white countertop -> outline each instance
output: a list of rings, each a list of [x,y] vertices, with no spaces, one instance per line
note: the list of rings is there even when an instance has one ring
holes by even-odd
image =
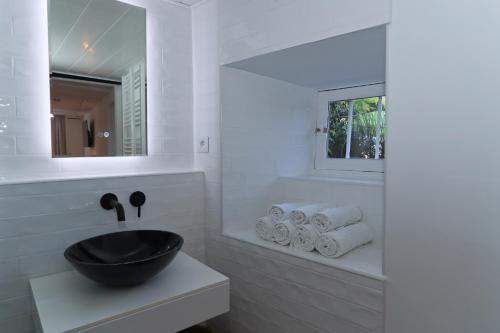
[[[226,286],[228,291],[229,279],[200,262],[179,251],[174,261],[155,277],[141,285],[128,288],[110,288],[96,283],[84,277],[75,271],[70,271],[33,279],[30,281],[35,304],[42,329],[44,333],[60,332],[73,332],[122,318],[128,317],[133,314],[167,303],[220,286]]]

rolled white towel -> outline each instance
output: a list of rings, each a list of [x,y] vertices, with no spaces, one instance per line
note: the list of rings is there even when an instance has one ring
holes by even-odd
[[[309,251],[307,252],[313,251],[317,242],[319,235],[316,229],[309,224],[297,226],[296,230],[292,238],[292,242],[291,243],[292,247],[300,249],[304,251]]]
[[[373,239],[372,229],[366,223],[356,223],[333,231],[322,234],[317,238],[316,248],[320,254],[324,256],[337,258],[356,248],[371,242]]]
[[[286,221],[279,222],[274,225],[273,236],[275,241],[279,244],[284,246],[290,244],[290,243],[294,234],[296,230],[296,228],[294,224],[292,224],[290,220],[284,220]]]
[[[347,206],[341,207],[329,208],[315,214],[311,218],[311,224],[321,233],[325,233],[347,225],[355,223],[361,220],[363,216],[361,209],[357,206]]]
[[[310,222],[310,218],[316,213],[320,212],[322,209],[322,205],[318,204],[312,204],[310,205],[302,206],[292,210],[290,214],[290,221],[296,225],[300,225],[305,224]]]
[[[272,218],[266,217],[262,217],[257,220],[256,227],[256,232],[258,236],[267,241],[274,241],[273,233],[274,229],[275,222],[270,219]]]
[[[283,221],[289,218],[291,213],[293,209],[297,208],[302,205],[298,203],[284,203],[280,204],[275,204],[270,207],[268,215],[274,222],[278,222]]]

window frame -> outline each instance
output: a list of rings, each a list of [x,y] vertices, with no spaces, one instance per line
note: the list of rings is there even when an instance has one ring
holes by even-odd
[[[328,136],[328,127],[329,107],[330,103],[334,101],[355,99],[381,96],[385,96],[385,83],[379,83],[362,86],[325,91],[318,92],[318,113],[317,120],[315,156],[314,166],[315,170],[329,170],[346,171],[373,172],[384,173],[384,159],[364,159],[328,158],[327,154]]]

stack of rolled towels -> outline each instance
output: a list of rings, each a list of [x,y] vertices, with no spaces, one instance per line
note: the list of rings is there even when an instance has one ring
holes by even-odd
[[[268,215],[257,220],[256,229],[258,236],[267,241],[272,241],[284,246],[289,246],[308,252],[316,250],[325,257],[337,258],[351,251],[356,248],[371,242],[373,238],[372,230],[368,225],[362,222],[363,214],[360,208],[356,205],[327,208],[319,204],[284,203],[272,205],[269,210]]]

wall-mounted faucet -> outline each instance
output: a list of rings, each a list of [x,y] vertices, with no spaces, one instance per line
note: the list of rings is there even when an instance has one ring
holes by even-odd
[[[140,191],[135,191],[137,192],[134,192],[130,195],[129,200],[131,205],[138,208],[138,218],[142,217],[141,216],[141,206],[144,205],[145,201],[146,201],[146,197],[144,193]]]
[[[125,214],[124,209],[122,205],[118,200],[117,196],[115,194],[111,193],[107,193],[101,197],[100,202],[101,205],[104,209],[109,210],[116,209],[117,216],[118,222],[125,221]]]

